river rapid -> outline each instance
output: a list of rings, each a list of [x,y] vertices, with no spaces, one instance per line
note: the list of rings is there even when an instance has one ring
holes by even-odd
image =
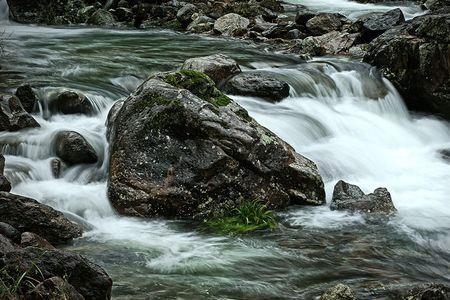
[[[259,46],[244,42],[155,30],[144,31],[24,26],[4,22],[6,45],[0,73],[0,92],[14,92],[14,88],[25,82],[35,86],[41,101],[40,112],[33,115],[42,127],[13,133],[0,131],[0,144],[6,159],[5,175],[12,181],[14,193],[29,196],[62,211],[85,226],[85,235],[66,248],[84,255],[105,268],[114,281],[113,299],[313,299],[329,286],[341,282],[357,289],[362,299],[381,299],[389,295],[388,289],[419,282],[449,282],[450,248],[450,184],[450,162],[443,159],[437,151],[450,148],[450,124],[439,119],[409,113],[391,82],[377,76],[369,66],[349,59],[323,58],[304,63],[294,57],[269,53]],[[276,105],[251,97],[231,97],[249,111],[250,115],[289,143],[299,152],[316,162],[325,181],[328,204],[322,207],[295,207],[279,214],[281,225],[277,230],[238,237],[214,235],[193,227],[188,222],[158,219],[145,220],[118,216],[111,207],[106,196],[108,164],[108,145],[105,138],[105,122],[107,114],[114,101],[129,94],[149,75],[178,68],[186,58],[224,52],[235,59],[245,68],[271,71],[291,85],[291,96]],[[367,193],[380,186],[387,187],[399,212],[395,218],[389,220],[329,211],[329,204],[333,186],[340,178],[358,185]],[[53,140],[59,130],[77,130],[93,145],[100,158],[99,164],[75,166],[65,170],[59,180],[53,177],[49,163],[55,156]],[[94,116],[70,115],[51,115],[47,109],[47,101],[60,91],[67,89],[81,91],[95,105],[97,112]],[[0,16],[7,15],[7,8],[1,5]],[[345,5],[359,6],[344,0]]]

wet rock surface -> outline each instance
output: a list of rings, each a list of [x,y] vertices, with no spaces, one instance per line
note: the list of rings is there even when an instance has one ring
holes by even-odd
[[[98,158],[94,148],[92,146],[82,135],[74,131],[62,131],[57,134],[55,140],[56,154],[65,162],[70,165],[77,164],[90,164],[98,162]]]
[[[152,77],[145,82],[125,101],[114,122],[111,140],[108,191],[109,198],[114,207],[122,214],[140,216],[157,216],[191,218],[200,218],[222,214],[238,205],[240,199],[260,199],[273,208],[281,208],[291,204],[306,204],[319,205],[324,203],[323,183],[314,163],[298,154],[288,145],[248,116],[246,111],[216,89],[212,80],[200,72],[183,70],[179,72],[162,74]]]
[[[30,247],[21,248],[15,245],[10,244],[5,248],[6,242],[2,242],[0,238],[0,268],[9,274],[13,278],[22,274],[26,273],[28,279],[35,283],[40,282],[29,294],[36,296],[37,291],[43,293],[56,284],[62,284],[61,279],[64,279],[64,284],[67,289],[63,291],[74,297],[73,299],[82,299],[80,295],[86,299],[102,300],[111,298],[111,294],[112,280],[103,269],[87,260],[83,256],[60,250],[53,250]],[[28,294],[26,290],[19,290],[18,294]],[[63,293],[58,295],[56,299],[61,299]],[[39,299],[48,299],[44,297]]]
[[[66,243],[77,237],[81,236],[81,228],[77,225],[65,218],[63,214],[46,205],[40,203],[36,200],[5,192],[0,192],[0,220],[5,223],[9,224],[22,233],[27,231],[35,233],[43,237],[51,243],[56,245]]]
[[[71,91],[66,91],[59,94],[56,99],[49,103],[49,109],[54,112],[59,112],[65,114],[92,114],[94,111],[92,104],[87,97],[79,93]]]
[[[389,192],[384,188],[378,188],[372,193],[366,195],[358,186],[347,183],[341,180],[335,185],[332,198],[331,204],[330,206],[331,210],[347,210],[353,212],[374,213],[390,215],[395,213],[396,211]]]
[[[332,287],[325,292],[320,298],[320,300],[357,300],[356,295],[356,294],[349,286],[342,284],[337,284],[336,286]]]
[[[384,33],[370,43],[364,61],[376,66],[382,71],[384,75],[394,83],[399,90],[409,108],[413,110],[437,113],[446,119],[450,118],[450,19],[450,12],[433,12],[426,15],[414,18],[412,21],[389,30]]]
[[[241,70],[237,62],[233,59],[225,55],[221,54],[215,54],[213,55],[200,57],[187,59],[182,66],[181,69],[192,70],[201,72],[205,74],[211,78],[217,85],[221,85],[229,78],[234,75],[241,73]]]
[[[0,131],[16,131],[28,128],[40,127],[37,121],[28,113],[25,110],[17,97],[13,95],[0,94]]]
[[[33,89],[28,83],[17,88],[15,95],[19,98],[20,101],[26,112],[30,113],[33,112],[38,102],[38,99],[36,94]]]
[[[271,101],[279,101],[289,96],[289,91],[290,89],[289,84],[276,78],[274,74],[258,72],[244,72],[233,77],[226,83],[224,90],[228,93],[234,95],[238,95],[259,97]]]

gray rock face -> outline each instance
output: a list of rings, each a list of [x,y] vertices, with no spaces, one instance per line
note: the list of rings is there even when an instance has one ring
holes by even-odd
[[[51,250],[31,247],[25,248],[17,248],[6,251],[0,252],[0,268],[4,268],[10,275],[19,276],[27,270],[27,276],[33,278],[38,282],[42,281],[46,284],[45,280],[55,277],[66,278],[67,282],[76,289],[77,292],[82,295],[85,299],[100,300],[111,299],[111,294],[112,280],[102,268],[92,263],[80,255],[58,250]]]
[[[279,101],[289,96],[290,87],[287,83],[276,78],[269,73],[255,72],[245,72],[232,77],[227,83],[224,88],[226,92],[235,95],[253,96],[262,98],[271,101]]]
[[[123,105],[126,99],[127,98],[122,98],[118,100],[117,100],[111,108],[108,113],[106,124],[105,124],[107,128],[106,135],[107,140],[109,141],[110,140],[111,132],[112,128],[113,130],[113,125],[118,113]]]
[[[333,31],[323,35],[314,37],[307,37],[314,43],[315,47],[320,47],[322,53],[331,54],[337,54],[347,52],[355,43],[359,36],[359,33],[352,33]],[[313,51],[312,55],[316,54]]]
[[[77,237],[81,236],[81,228],[77,225],[65,218],[63,214],[46,205],[42,204],[33,199],[20,196],[4,192],[0,192],[0,220],[12,226],[21,232],[29,231],[38,234],[53,244],[60,244],[65,243]]]
[[[413,110],[435,113],[450,120],[450,11],[446,13],[433,13],[414,18],[411,22],[406,23],[387,31],[369,43],[368,52],[364,57],[364,61],[378,67],[385,76],[392,81],[402,95],[408,107]]]
[[[19,244],[21,241],[21,234],[19,231],[9,224],[1,222],[0,223],[0,235],[2,235],[9,239],[13,242],[17,244]]]
[[[38,101],[37,97],[33,89],[28,83],[17,88],[15,95],[19,98],[20,101],[26,112],[30,113],[33,112],[34,108]]]
[[[198,71],[207,75],[219,86],[224,83],[227,79],[236,74],[241,73],[241,69],[235,60],[225,55],[221,54],[217,54],[213,55],[188,59],[183,63],[182,69]]]
[[[378,188],[372,193],[366,195],[358,186],[347,183],[341,180],[335,185],[330,208],[332,210],[347,210],[352,212],[375,213],[390,215],[395,213],[396,211],[389,192],[384,188]]]
[[[222,35],[229,36],[241,36],[245,34],[250,23],[249,19],[246,18],[234,13],[229,13],[217,19],[214,25],[214,31]]]
[[[65,280],[60,277],[55,276],[47,279],[37,285],[28,295],[32,299],[54,299],[56,294],[60,299],[69,300],[85,300],[85,298],[70,284]]]
[[[298,154],[287,144],[249,117],[246,111],[216,89],[211,79],[197,71],[181,71],[176,73],[162,74],[147,80],[126,100],[116,118],[110,145],[110,167],[108,187],[109,199],[120,214],[139,216],[159,216],[201,219],[221,215],[237,206],[241,199],[260,199],[273,208],[281,208],[291,204],[306,204],[319,205],[324,203],[323,182],[314,163]]]
[[[372,13],[361,17],[355,22],[359,23],[362,29],[362,40],[367,43],[384,32],[398,25],[402,24],[405,20],[404,16],[401,10],[397,8],[389,11],[385,13]]]
[[[181,24],[181,25],[185,27],[191,23],[192,19],[192,15],[197,12],[198,12],[198,8],[195,5],[188,3],[178,10],[176,17],[177,19]]]
[[[27,128],[40,127],[36,120],[28,113],[24,109],[20,101],[16,96],[10,95],[4,95],[0,94],[0,131],[16,131]]]
[[[354,291],[348,286],[343,284],[339,284],[327,290],[320,298],[320,300],[357,300],[356,295]]]
[[[434,283],[429,284],[422,284],[415,287],[411,289],[404,295],[403,299],[408,300],[446,300],[450,299],[450,286],[442,284]]]
[[[62,131],[57,134],[55,142],[56,148],[56,154],[68,164],[72,165],[75,164],[87,164],[96,163],[98,159],[97,155],[94,149],[81,134],[73,131]]]
[[[342,16],[337,14],[327,13],[321,13],[306,21],[306,27],[312,35],[322,35],[329,32],[334,31],[339,31],[343,25],[341,21]]]
[[[108,11],[100,8],[96,11],[88,18],[87,23],[88,24],[92,25],[105,26],[113,26],[117,23],[116,22],[114,15]]]
[[[49,109],[55,112],[60,112],[64,114],[92,114],[94,111],[92,104],[87,97],[81,94],[71,91],[65,91],[58,95],[58,97],[49,104]]]

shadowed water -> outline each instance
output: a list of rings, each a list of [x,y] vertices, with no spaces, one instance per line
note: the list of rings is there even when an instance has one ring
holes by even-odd
[[[450,147],[450,128],[448,123],[435,119],[410,115],[394,88],[364,64],[337,60],[318,60],[304,65],[296,58],[270,54],[252,44],[177,34],[165,31],[116,31],[95,29],[7,26],[8,38],[5,58],[2,63],[0,90],[12,92],[21,83],[26,82],[36,86],[41,103],[41,112],[34,115],[42,127],[14,133],[0,132],[0,143],[6,158],[6,174],[14,184],[13,192],[33,197],[65,212],[86,226],[86,234],[67,248],[85,255],[106,269],[114,281],[113,299],[309,299],[319,295],[325,288],[338,282],[344,282],[359,290],[363,299],[374,299],[371,289],[375,289],[377,298],[390,296],[384,286],[395,288],[418,281],[449,281],[450,243],[450,208],[448,204],[450,165],[437,154],[437,150]],[[241,237],[230,237],[213,235],[180,221],[134,219],[117,216],[106,199],[107,149],[104,124],[109,107],[118,99],[129,94],[148,76],[156,72],[176,69],[185,58],[219,52],[233,56],[243,67],[270,71],[291,84],[291,96],[280,103],[273,104],[249,97],[232,97],[248,109],[253,117],[287,141],[298,151],[316,162],[326,183],[328,202],[335,182],[343,178],[359,185],[366,193],[382,185],[390,190],[399,213],[394,219],[386,220],[330,211],[328,207],[296,207],[280,214],[282,224],[278,230]],[[54,179],[49,164],[55,153],[52,142],[57,132],[65,129],[74,130],[83,134],[94,147],[100,158],[99,164],[77,166],[65,169],[60,179]],[[57,92],[68,88],[83,92],[98,110],[94,116],[49,115],[45,106]]]

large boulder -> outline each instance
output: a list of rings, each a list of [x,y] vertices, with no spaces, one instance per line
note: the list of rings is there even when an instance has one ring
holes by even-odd
[[[21,232],[32,232],[41,236],[53,244],[62,244],[81,236],[81,227],[71,222],[61,213],[46,205],[40,203],[33,199],[28,198],[4,192],[0,192],[0,220],[12,226]]]
[[[275,74],[259,72],[244,72],[233,77],[228,81],[224,88],[227,93],[235,95],[252,96],[259,97],[271,101],[279,101],[289,96],[290,87],[289,84],[274,77]]]
[[[450,120],[450,12],[445,13],[433,13],[414,18],[411,22],[401,25],[387,31],[369,43],[368,52],[364,57],[364,61],[376,66],[381,70],[386,77],[392,81],[399,90],[409,108],[413,110],[436,113]]]
[[[37,121],[28,113],[24,109],[20,101],[16,96],[0,94],[0,131],[16,131],[27,128],[40,127]]]
[[[115,25],[116,24],[116,20],[113,14],[110,12],[104,9],[99,9],[93,13],[87,20],[87,24],[92,25],[103,26],[110,27]]]
[[[227,79],[234,75],[241,73],[241,70],[237,62],[233,59],[225,55],[221,54],[215,54],[209,56],[199,57],[187,59],[182,66],[182,69],[188,70],[192,70],[201,72],[207,75],[219,86],[223,84]]]
[[[188,3],[178,10],[176,17],[177,19],[183,27],[186,27],[193,21],[192,16],[196,13],[198,12],[198,8],[195,5]]]
[[[49,284],[46,280],[56,277],[62,278],[80,294],[86,299],[99,300],[111,299],[111,294],[112,280],[102,268],[80,255],[60,250],[52,250],[33,247],[17,248],[0,252],[0,269],[4,270],[13,278],[20,276],[26,272],[28,280],[34,283],[43,281],[44,284]],[[66,299],[58,297],[50,299]],[[83,299],[78,297],[73,299]],[[40,298],[44,300],[50,298]]]
[[[246,18],[234,13],[229,13],[217,19],[214,24],[214,31],[222,35],[229,36],[241,36],[245,34],[250,23],[249,19]]]
[[[20,23],[29,23],[58,24],[80,23],[80,20],[77,13],[80,8],[84,6],[84,2],[81,0],[57,0],[59,1],[49,0],[32,1],[28,0],[6,0],[9,6],[11,19]]]
[[[56,154],[65,162],[70,165],[77,164],[90,164],[98,162],[98,158],[94,148],[92,146],[82,135],[74,131],[60,131],[56,136],[55,142]]]
[[[355,44],[359,37],[359,33],[353,33],[334,31],[329,32],[320,36],[310,36],[300,41],[297,45],[297,50],[296,51],[300,54],[312,56],[328,54],[338,54],[347,53],[351,47]]]
[[[336,286],[332,287],[325,292],[320,298],[320,300],[356,300],[356,294],[349,286],[342,284],[337,284]]]
[[[386,31],[398,25],[402,24],[405,20],[404,16],[401,10],[397,8],[384,13],[382,12],[377,12],[362,16],[356,21],[354,25],[362,27],[361,28],[362,35],[361,40],[364,42],[369,42]]]
[[[329,32],[334,31],[339,31],[343,24],[341,20],[343,16],[338,14],[330,13],[321,13],[309,19],[306,23],[306,27],[312,35],[322,35]]]
[[[204,219],[213,216],[220,216],[234,208],[244,199],[259,199],[265,202],[272,208],[282,208],[292,204],[304,204],[319,205],[324,203],[324,190],[322,180],[314,163],[296,152],[287,144],[251,118],[244,109],[220,92],[209,77],[196,71],[182,70],[174,73],[164,73],[151,77],[126,99],[114,122],[110,145],[110,159],[108,193],[111,202],[120,214],[146,217],[157,216]]]
[[[93,105],[85,95],[72,91],[64,91],[58,95],[56,99],[55,99],[49,103],[49,110],[56,112],[60,112],[64,114],[92,114],[94,111]]]
[[[38,100],[36,94],[33,89],[29,84],[25,84],[18,87],[15,94],[19,99],[22,105],[26,112],[31,113],[34,109],[38,102]]]
[[[376,213],[390,215],[395,213],[396,209],[392,201],[390,193],[384,188],[378,188],[372,193],[366,195],[358,186],[347,183],[341,180],[335,185],[332,198],[331,204],[330,206],[331,210],[347,210],[353,212]]]

